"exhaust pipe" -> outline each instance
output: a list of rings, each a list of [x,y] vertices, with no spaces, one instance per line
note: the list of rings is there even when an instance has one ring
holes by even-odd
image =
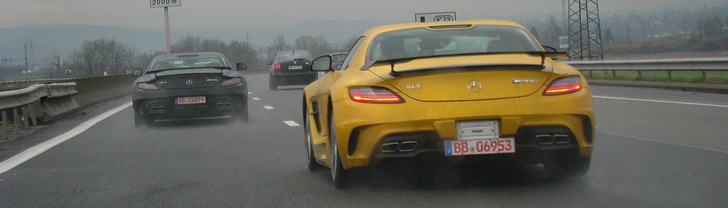
[[[560,134],[559,135],[555,135],[553,136],[555,144],[566,144],[570,143],[570,137],[568,135],[564,135]]]
[[[380,151],[384,153],[392,153],[397,151],[399,147],[399,143],[395,142],[391,142],[393,143],[387,143],[383,144],[380,148]]]
[[[418,143],[417,141],[405,141],[407,142],[402,142],[399,147],[399,151],[402,152],[411,152],[415,150]]]
[[[542,145],[549,145],[554,144],[554,138],[550,135],[537,135],[536,138],[537,142]]]

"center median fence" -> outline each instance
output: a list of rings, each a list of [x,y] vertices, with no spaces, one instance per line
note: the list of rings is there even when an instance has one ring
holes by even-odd
[[[728,93],[728,58],[697,58],[695,59],[670,59],[648,60],[621,60],[599,61],[580,61],[564,62],[580,70],[584,76],[588,78],[592,84],[616,85],[644,87],[672,88],[677,89],[707,91],[723,93]]]
[[[0,129],[0,140],[5,140],[20,137],[22,130],[32,126],[36,126],[41,123],[53,120],[82,107],[86,106],[111,98],[124,95],[131,93],[131,84],[136,77],[125,75],[111,76],[72,79],[54,80],[47,80],[48,83],[31,85],[25,88],[6,91],[0,91],[0,113],[2,117],[2,129]]]

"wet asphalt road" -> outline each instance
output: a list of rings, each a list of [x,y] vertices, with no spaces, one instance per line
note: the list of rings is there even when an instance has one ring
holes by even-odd
[[[344,190],[336,189],[331,182],[328,170],[309,172],[307,168],[301,126],[288,126],[284,121],[292,121],[302,125],[300,115],[301,87],[274,91],[268,90],[267,75],[250,75],[250,123],[232,123],[224,121],[167,122],[154,128],[139,131],[134,127],[131,107],[102,121],[85,132],[0,175],[0,207],[79,207],[219,207],[523,207],[728,207],[728,106],[728,95],[722,95],[653,89],[592,86],[597,112],[597,134],[591,169],[587,176],[553,181],[518,181],[494,168],[445,167],[453,169],[442,176],[443,183],[429,187],[419,187],[413,178],[420,171],[407,166],[385,166],[372,171],[358,171],[349,188]],[[0,160],[4,160],[39,142],[61,134],[84,120],[129,101],[129,96],[106,102],[84,110],[85,115],[78,115],[45,127],[29,138],[0,144]],[[645,99],[637,101],[616,99],[610,97]],[[683,102],[682,104],[658,102],[652,100]],[[717,105],[713,106],[685,104],[684,102]]]

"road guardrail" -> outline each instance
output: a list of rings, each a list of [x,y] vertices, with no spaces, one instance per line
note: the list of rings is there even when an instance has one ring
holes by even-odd
[[[637,72],[637,76],[636,80],[643,80],[643,72],[648,71],[667,72],[667,82],[673,82],[673,72],[684,71],[700,72],[702,76],[702,81],[707,81],[707,72],[728,72],[728,58],[697,58],[693,59],[669,59],[647,60],[620,60],[598,61],[574,61],[564,62],[576,68],[589,77],[594,77],[592,73],[597,71],[610,72],[613,79],[617,79],[617,72],[626,72],[628,71]]]
[[[40,102],[45,109],[44,116],[48,115],[53,116],[62,114],[78,108],[78,105],[73,101],[72,96],[78,93],[75,89],[77,83],[54,83],[52,84],[34,84],[28,87],[22,89],[7,91],[0,91],[0,113],[2,116],[2,126],[1,139],[8,139],[11,135],[16,136],[20,134],[20,130],[24,129],[32,125],[34,126],[38,125],[36,113],[32,104]],[[12,111],[12,121],[8,116],[8,111]],[[10,122],[13,121],[13,131],[10,131]]]

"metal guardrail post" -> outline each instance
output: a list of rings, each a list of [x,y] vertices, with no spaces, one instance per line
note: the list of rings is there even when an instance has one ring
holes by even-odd
[[[30,116],[32,123],[33,126],[37,126],[38,125],[35,113],[33,107],[30,105],[28,105],[27,108],[30,114]]]
[[[21,114],[22,118],[21,119],[23,123],[23,129],[27,128],[29,126],[28,117],[27,106],[21,106]]]
[[[637,81],[638,80],[642,80],[642,71],[637,71],[638,75]]]
[[[615,80],[616,78],[616,70],[612,70],[612,75]]]
[[[672,71],[667,71],[668,75],[668,82],[672,82]]]
[[[705,70],[700,71],[702,72],[702,80],[703,82],[707,81],[707,77],[706,72]]]
[[[3,127],[2,132],[4,136],[5,134],[5,138],[2,139],[8,139],[10,134],[8,125],[9,125],[7,114],[7,112],[5,110],[0,110],[1,111],[2,111],[2,125]]]
[[[14,132],[16,135],[20,133],[19,125],[18,122],[20,119],[18,114],[18,110],[17,108],[13,108],[13,114]]]

